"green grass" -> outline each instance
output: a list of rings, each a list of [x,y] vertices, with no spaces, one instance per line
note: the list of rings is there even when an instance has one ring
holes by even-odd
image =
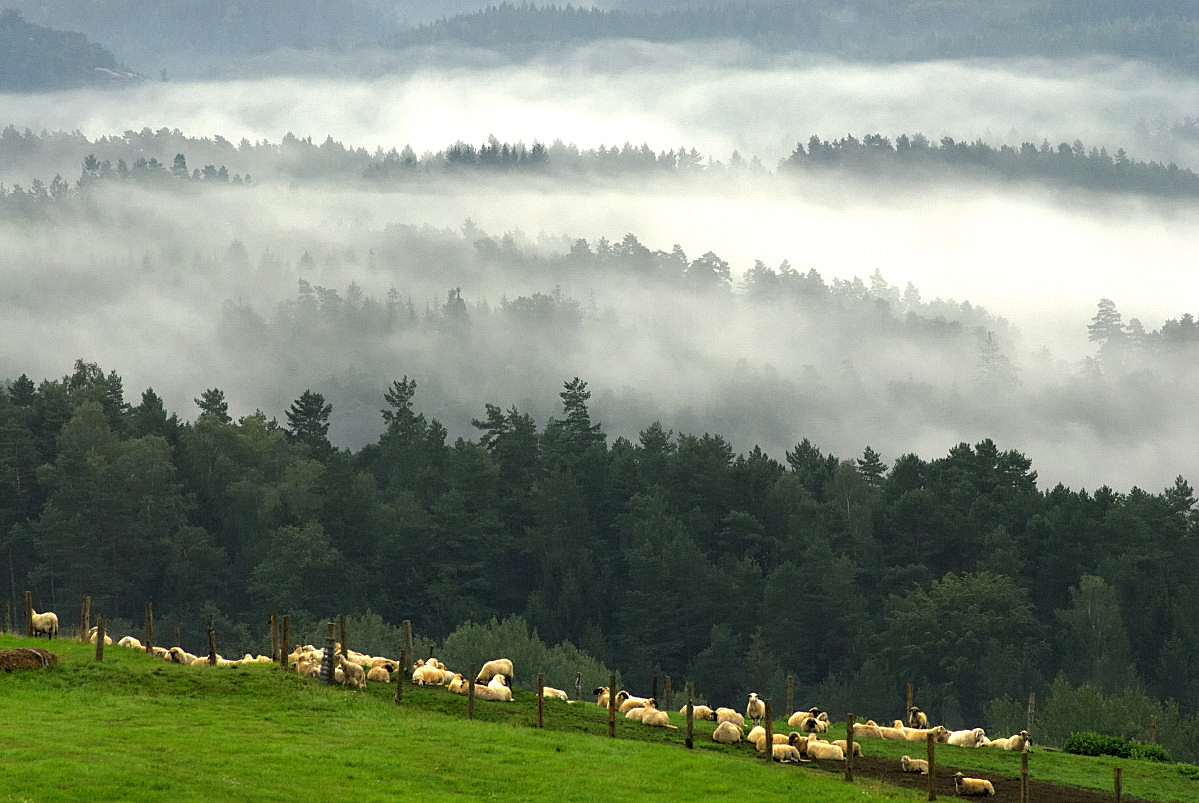
[[[710,741],[711,723],[700,723],[693,752],[683,748],[681,734],[619,721],[617,740],[608,739],[606,712],[588,704],[546,703],[546,730],[535,729],[535,695],[519,692],[515,704],[477,702],[475,722],[465,720],[466,700],[440,689],[407,688],[403,707],[392,705],[393,688],[372,683],[365,694],[321,685],[265,664],[231,668],[173,666],[135,651],[108,646],[103,664],[94,663],[94,647],[60,640],[50,646],[63,658],[63,666],[0,675],[0,800],[329,800],[346,797],[361,801],[407,798],[585,801],[730,798],[752,788],[755,800],[814,799],[837,802],[912,800],[920,797],[861,781],[850,786],[838,777],[806,768],[767,764],[744,748],[721,748]],[[0,648],[36,645],[34,641],[0,635]]]
[[[477,702],[475,721],[466,721],[466,699],[439,688],[406,688],[402,707],[392,704],[394,687],[371,683],[363,694],[318,684],[266,664],[225,668],[174,666],[133,650],[107,646],[103,664],[94,663],[94,647],[59,639],[50,646],[63,659],[63,666],[0,675],[0,800],[329,800],[352,796],[357,802],[405,798],[585,801],[732,798],[752,789],[754,800],[815,800],[841,802],[925,799],[925,794],[880,785],[860,778],[847,785],[840,775],[811,767],[769,765],[745,746],[720,746],[710,740],[713,722],[696,722],[694,751],[684,749],[682,732],[647,728],[618,716],[617,739],[607,739],[607,712],[589,703],[545,702],[545,730],[536,729],[536,696],[518,690],[513,704]],[[1197,784],[1175,765],[1076,756],[1038,749],[1029,758],[1033,779],[1111,790],[1113,766],[1122,766],[1124,794],[1160,801],[1195,800]],[[1000,776],[1019,777],[1020,754],[938,745],[937,763]],[[868,755],[923,757],[925,744],[864,740]],[[0,635],[0,648],[48,644]],[[833,725],[829,739],[844,737],[844,723]],[[774,727],[787,732],[784,719]]]

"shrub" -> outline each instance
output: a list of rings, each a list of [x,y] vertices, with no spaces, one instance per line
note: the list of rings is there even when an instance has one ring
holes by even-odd
[[[1152,745],[1133,742],[1130,746],[1130,758],[1166,763],[1172,762],[1170,752],[1160,745]]]
[[[1063,746],[1064,752],[1080,755],[1092,756],[1109,755],[1126,758],[1130,757],[1130,745],[1121,738],[1090,732],[1075,732],[1069,737]]]

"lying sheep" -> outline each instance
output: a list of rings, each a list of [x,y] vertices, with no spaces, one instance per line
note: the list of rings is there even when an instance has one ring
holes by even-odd
[[[883,738],[880,727],[872,720],[869,720],[865,723],[854,723],[853,727],[854,739],[865,738]]]
[[[641,721],[644,725],[654,727],[662,727],[677,730],[677,726],[670,724],[668,713],[657,709],[655,698],[650,698],[644,707]]]
[[[902,741],[906,741],[906,733],[907,729],[903,727],[895,727],[877,726],[879,734],[879,738],[886,740]]]
[[[853,757],[859,757],[863,756],[861,744],[856,741],[853,744]],[[839,740],[835,740],[831,743],[841,748],[843,752],[847,750],[848,742],[844,739]]]
[[[995,791],[993,785],[989,780],[983,779],[965,777],[960,771],[954,775],[955,793],[959,795],[995,796]]]
[[[512,702],[512,691],[505,686],[498,686],[474,684],[474,695],[477,700],[504,702]]]
[[[764,753],[766,744],[765,735],[765,730],[759,726],[752,730],[746,740],[754,744],[756,750],[760,753]],[[788,744],[793,745],[803,740],[801,736],[798,732],[791,732],[790,734],[772,733],[772,745]],[[756,735],[754,731],[758,731]]]
[[[839,747],[828,742],[820,740],[814,733],[810,733],[800,749],[801,753],[805,755],[810,759],[832,760],[845,761],[844,751]]]
[[[798,729],[805,733],[827,733],[829,724],[827,720],[807,714],[799,719],[798,724]]]
[[[823,712],[818,707],[814,707],[808,711],[797,711],[791,714],[788,720],[788,725],[792,727],[797,727],[804,718],[810,717],[827,723],[829,720],[827,713]]]
[[[739,728],[743,729],[745,724],[743,715],[733,709],[724,707],[716,708],[715,714],[717,723],[730,722],[734,724]]]
[[[772,759],[781,763],[801,763],[803,759],[798,748],[794,744],[783,743],[783,744],[772,744]]]
[[[627,691],[621,690],[617,695],[616,700],[617,710],[622,713],[626,713],[630,710],[637,707],[643,707],[648,702],[655,698],[631,696]]]
[[[427,664],[423,664],[416,667],[412,674],[412,683],[415,685],[441,685],[446,684],[447,680],[445,671],[433,665]]]
[[[491,679],[487,685],[493,696],[493,700],[511,702],[513,698],[511,690],[506,684],[504,676],[497,674]]]
[[[715,711],[707,705],[693,705],[692,707],[694,720],[715,720]],[[687,706],[680,707],[679,713],[685,715]]]
[[[756,744],[757,741],[765,736],[765,728],[761,725],[754,725],[746,736],[746,740],[752,744]]]
[[[929,735],[933,735],[934,739],[940,740],[941,736],[946,733],[946,729],[939,725],[932,728],[925,729],[907,728],[903,729],[904,738],[906,741],[921,742],[926,741]]]
[[[916,706],[911,706],[908,710],[908,720],[907,724],[910,728],[919,729],[928,729],[928,716]]]
[[[48,639],[57,637],[59,630],[59,624],[57,615],[52,612],[38,613],[31,607],[32,633],[33,637],[38,637],[44,634]]]
[[[544,699],[558,699],[569,702],[569,697],[564,690],[546,686],[543,686],[542,695]]]
[[[973,728],[975,729],[961,730],[946,733],[943,741],[952,745],[966,747],[981,747],[986,740],[985,731],[981,728]]]
[[[514,668],[511,660],[504,658],[491,660],[485,663],[476,677],[475,682],[484,684],[489,683],[492,678],[497,675],[503,675],[507,685],[510,689],[514,679]]]
[[[644,706],[639,706],[628,710],[630,711],[625,712],[625,718],[634,721],[641,721],[646,709]]]
[[[134,649],[144,649],[143,644],[135,637],[127,635],[118,640],[117,645],[118,646]]]
[[[178,646],[168,649],[168,660],[174,664],[189,665],[195,660],[196,656],[188,653]]]
[[[452,693],[464,695],[468,695],[469,688],[465,679],[460,673],[455,673],[450,679],[447,685],[448,690]]]
[[[390,683],[391,679],[390,673],[386,667],[382,666],[372,666],[366,674],[366,680],[370,682]]]
[[[907,755],[903,755],[900,761],[903,772],[916,773],[927,775],[929,771],[927,760],[921,759],[912,759]]]
[[[1023,731],[1010,737],[993,740],[986,740],[979,745],[982,746],[991,747],[1011,751],[1017,751],[1024,752],[1028,750],[1031,743],[1031,739],[1027,731]]]
[[[593,694],[597,695],[597,706],[603,708],[609,707],[610,691],[609,687],[604,686],[602,687],[597,687],[593,692]]]
[[[97,641],[98,627],[92,627],[89,631],[89,640],[94,645]],[[104,639],[104,643],[108,645],[114,644],[112,638],[106,632]]]
[[[719,723],[713,732],[712,737],[713,741],[723,744],[733,744],[741,742],[743,737],[743,732],[741,727],[733,722],[727,720]]]
[[[764,720],[766,715],[765,704],[759,697],[756,692],[749,693],[746,710],[746,718],[755,724],[759,724]]]

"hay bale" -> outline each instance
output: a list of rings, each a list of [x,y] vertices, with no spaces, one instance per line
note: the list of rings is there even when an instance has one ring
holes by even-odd
[[[57,655],[45,649],[39,648],[19,648],[15,649],[0,650],[0,669],[7,672],[16,669],[31,669],[42,668],[52,665],[60,665],[61,661]]]

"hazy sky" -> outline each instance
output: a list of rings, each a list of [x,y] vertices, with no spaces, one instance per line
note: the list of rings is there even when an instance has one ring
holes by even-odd
[[[715,250],[738,275],[759,259],[847,279],[880,271],[893,286],[913,282],[924,296],[971,301],[1012,322],[1022,331],[1025,356],[1044,346],[1071,366],[1093,350],[1085,331],[1099,298],[1108,297],[1150,329],[1193,309],[1199,286],[1193,255],[1199,208],[1122,198],[1097,201],[1068,193],[989,191],[938,183],[912,189],[765,175],[732,184],[660,182],[586,186],[494,185],[424,195],[268,185],[222,196],[198,214],[194,206],[129,199],[127,237],[101,231],[35,232],[0,227],[0,270],[8,284],[0,329],[0,375],[60,376],[81,355],[125,376],[131,401],[151,382],[180,414],[191,416],[190,398],[217,384],[245,411],[277,402],[238,366],[212,366],[212,318],[224,299],[249,301],[265,316],[294,289],[294,278],[205,277],[204,265],[239,238],[255,260],[265,249],[292,265],[304,251],[363,254],[377,232],[396,222],[459,229],[468,217],[489,232],[618,239],[630,231],[653,250],[680,244],[691,257]],[[1169,159],[1199,170],[1197,153],[1164,136],[1147,136],[1144,121],[1177,120],[1199,109],[1199,85],[1134,64],[1110,62],[945,63],[877,66],[783,60],[763,67],[736,47],[697,54],[689,47],[616,43],[585,49],[569,64],[420,69],[366,79],[282,78],[207,84],[148,83],[130,89],[0,97],[0,125],[83,132],[90,137],[165,126],[193,136],[279,140],[289,131],[321,142],[327,134],[349,146],[439,149],[456,140],[562,140],[586,147],[644,142],[658,152],[686,145],[722,161],[734,151],[760,158],[769,171],[806,137],[912,133],[1005,143],[1081,140],[1088,146],[1124,147],[1135,159]],[[848,416],[841,423],[816,415],[782,422],[781,444],[807,437],[846,457],[869,443],[891,460],[902,450],[937,457],[958,441],[1007,434],[1002,446],[1028,452],[1043,478],[1092,487],[1100,481],[1158,489],[1179,473],[1199,475],[1178,431],[1165,428],[1140,441],[1112,432],[1058,429],[1056,412],[1040,426],[1035,412],[994,410],[972,422],[926,419],[899,426]],[[561,370],[591,380],[598,404],[637,406],[629,395],[670,353],[664,350],[624,373],[610,361]],[[763,333],[729,331],[725,350],[707,345],[684,390],[701,390],[704,365],[721,371]],[[311,277],[341,291],[352,278],[382,296],[389,277],[363,277],[360,260]],[[135,271],[148,250],[161,258],[165,247],[179,273],[174,281],[140,281]],[[784,355],[762,348],[774,368],[790,378],[815,355],[788,366]],[[499,301],[497,287],[464,287],[467,297]],[[456,278],[448,275],[428,279],[440,294]],[[0,180],[12,182],[20,166],[0,165]],[[466,398],[508,405],[519,398]],[[549,287],[518,286],[506,292],[549,291]],[[78,161],[60,168],[71,179],[78,174]],[[122,324],[149,317],[149,328]],[[287,400],[302,388],[277,391]]]

